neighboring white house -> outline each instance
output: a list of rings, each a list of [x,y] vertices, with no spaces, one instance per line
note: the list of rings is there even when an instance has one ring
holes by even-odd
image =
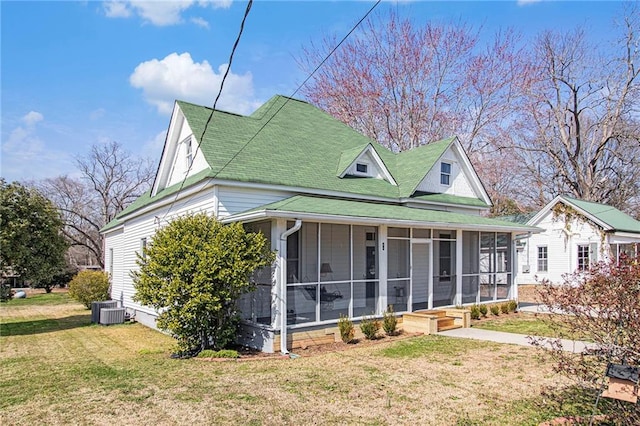
[[[307,103],[277,95],[249,116],[241,116],[178,101],[174,107],[162,156],[152,189],[127,208],[102,230],[105,236],[105,264],[112,280],[112,295],[140,321],[154,327],[156,311],[133,302],[134,289],[130,272],[136,269],[136,252],[152,241],[155,231],[177,216],[203,211],[225,222],[242,221],[248,229],[262,231],[278,254],[274,266],[255,274],[257,289],[239,302],[244,320],[241,342],[273,352],[279,339],[281,350],[286,351],[286,334],[335,326],[341,314],[357,319],[369,314],[381,315],[390,304],[400,313],[432,308],[512,299],[517,297],[514,275],[515,237],[540,230],[534,227],[482,217],[492,203],[457,138],[446,139],[399,153],[392,152]]]
[[[626,214],[608,205],[584,201],[565,196],[558,196],[527,221],[527,225],[542,228],[544,231],[519,241],[517,245],[519,271],[517,280],[517,284],[533,284],[547,279],[555,283],[561,283],[563,275],[588,268],[591,263],[601,260],[617,259],[623,253],[635,256],[640,248],[640,222]]]

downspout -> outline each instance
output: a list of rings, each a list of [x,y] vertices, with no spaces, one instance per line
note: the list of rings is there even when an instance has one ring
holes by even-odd
[[[280,293],[281,303],[280,316],[281,321],[280,346],[281,352],[284,356],[289,353],[287,349],[287,260],[287,237],[296,232],[301,228],[302,222],[300,219],[296,219],[294,226],[281,234],[280,239],[280,245],[279,249],[281,265],[280,266]]]

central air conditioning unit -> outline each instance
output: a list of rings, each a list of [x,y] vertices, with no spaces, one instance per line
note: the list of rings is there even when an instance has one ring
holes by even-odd
[[[100,319],[100,315],[101,309],[108,308],[116,308],[118,302],[114,300],[109,301],[92,302],[91,307],[91,323],[99,323]]]
[[[103,325],[121,324],[124,323],[125,315],[125,308],[104,308],[100,310],[100,319],[99,323]]]

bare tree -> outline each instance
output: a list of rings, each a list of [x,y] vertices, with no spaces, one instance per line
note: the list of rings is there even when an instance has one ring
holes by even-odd
[[[527,119],[522,122],[517,147],[529,175],[528,185],[522,187],[533,189],[529,194],[543,204],[555,195],[563,193],[587,200],[607,203],[619,208],[632,211],[640,207],[640,181],[638,173],[640,168],[640,29],[639,9],[636,5],[627,11],[621,23],[621,36],[613,47],[605,50],[586,40],[585,30],[579,29],[568,33],[544,32],[535,42],[532,63],[536,65],[536,79],[528,95]]]
[[[457,134],[470,157],[490,162],[495,167],[507,170],[508,164],[501,168],[501,162],[509,159],[497,149],[513,136],[512,128],[516,123],[513,111],[521,111],[522,95],[529,83],[529,65],[518,35],[512,31],[498,32],[491,43],[483,46],[479,41],[479,31],[463,23],[455,24],[428,23],[421,28],[391,13],[367,21],[358,35],[343,44],[320,69],[312,81],[302,89],[309,100],[346,124],[395,151],[402,151]],[[334,39],[327,38],[319,45],[309,44],[298,61],[301,67],[308,71],[314,68],[336,43]]]
[[[93,145],[88,156],[77,158],[77,164],[82,176],[78,179],[67,176],[61,176],[39,182],[35,185],[57,205],[61,212],[64,224],[64,234],[72,247],[84,249],[100,267],[104,267],[103,241],[99,231],[121,211],[150,187],[154,174],[150,162],[134,158],[115,141],[108,144]]]

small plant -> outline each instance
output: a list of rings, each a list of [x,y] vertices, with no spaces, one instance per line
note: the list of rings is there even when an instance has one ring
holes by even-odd
[[[482,316],[486,318],[487,316],[488,311],[488,307],[484,304],[480,304],[482,305],[479,305],[479,311]]]
[[[503,314],[508,314],[510,311],[510,304],[507,302],[500,304],[500,309]]]
[[[360,328],[366,339],[371,340],[375,339],[378,331],[380,328],[380,323],[374,317],[368,317],[364,316],[360,324]]]
[[[497,316],[500,314],[500,307],[497,305],[491,305],[490,310],[492,314],[492,315]]]
[[[83,304],[87,309],[91,308],[92,301],[104,301],[109,299],[109,283],[108,276],[106,273],[99,271],[81,271],[73,278],[69,284],[69,296],[74,299]]]
[[[225,349],[217,351],[210,349],[205,349],[198,353],[197,358],[227,358],[234,359],[240,357],[239,353],[235,350]]]
[[[516,312],[517,308],[518,308],[518,304],[516,300],[510,300],[508,303],[509,307],[509,311],[512,312]]]
[[[480,315],[481,315],[479,306],[477,305],[473,305],[470,309],[470,315],[471,319],[477,320],[480,319]]]
[[[0,302],[6,302],[10,300],[13,296],[14,292],[13,291],[9,286],[9,285],[4,284],[0,284]]]
[[[341,338],[344,343],[349,343],[353,341],[355,333],[355,329],[352,321],[348,317],[341,314],[338,323],[338,327],[340,332]]]
[[[397,319],[394,312],[393,308],[390,304],[387,309],[384,313],[383,320],[383,328],[386,334],[391,336],[396,334],[397,323]]]

